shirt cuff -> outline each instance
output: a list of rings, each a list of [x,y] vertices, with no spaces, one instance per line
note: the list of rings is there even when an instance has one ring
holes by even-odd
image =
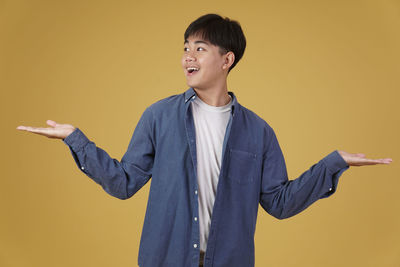
[[[335,173],[344,168],[349,167],[349,166],[347,163],[339,153],[337,150],[335,150],[324,158],[322,160],[325,164],[327,168],[332,172],[330,173]]]
[[[63,142],[67,145],[74,151],[78,151],[82,149],[86,144],[90,142],[90,141],[83,133],[79,128],[76,128],[73,132],[64,139],[63,138]]]

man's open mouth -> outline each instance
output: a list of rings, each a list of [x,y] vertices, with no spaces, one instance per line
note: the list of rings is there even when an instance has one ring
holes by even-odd
[[[188,73],[191,74],[196,72],[200,69],[195,67],[194,67],[191,67],[187,68]]]

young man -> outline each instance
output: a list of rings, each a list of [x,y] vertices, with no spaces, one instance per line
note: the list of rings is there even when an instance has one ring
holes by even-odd
[[[288,181],[285,161],[273,129],[261,117],[239,104],[234,93],[227,90],[227,77],[229,72],[238,62],[244,53],[246,41],[239,23],[213,14],[208,14],[191,23],[184,34],[184,50],[182,65],[189,88],[184,93],[163,99],[149,106],[142,115],[134,132],[127,151],[120,162],[114,160],[105,152],[88,139],[79,129],[67,124],[59,124],[53,121],[48,121],[50,128],[21,127],[17,128],[53,138],[60,138],[68,145],[77,164],[84,173],[103,187],[106,192],[120,199],[128,199],[152,178],[147,209],[141,239],[138,262],[141,267],[225,266],[254,266],[254,236],[259,203],[269,214],[281,219],[297,214],[319,199],[328,197],[335,192],[339,177],[350,166],[391,163],[391,159],[367,160],[363,154],[352,154],[342,151],[333,151],[294,181]]]

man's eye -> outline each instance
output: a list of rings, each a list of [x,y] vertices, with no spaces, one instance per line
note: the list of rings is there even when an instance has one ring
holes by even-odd
[[[186,46],[184,49],[185,52],[189,50]]]
[[[199,47],[198,46],[197,51],[204,51],[205,49],[201,47]]]

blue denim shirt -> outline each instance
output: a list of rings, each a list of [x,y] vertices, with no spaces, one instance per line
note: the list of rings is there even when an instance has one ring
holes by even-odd
[[[152,178],[140,245],[138,262],[140,267],[197,267],[199,263],[199,221],[195,219],[198,215],[198,198],[196,146],[195,131],[190,102],[197,96],[193,88],[189,88],[186,92],[163,99],[146,108],[136,127],[126,152],[120,161],[112,158],[103,150],[90,141],[78,128],[64,140],[69,147],[79,168],[103,188],[108,194],[121,199],[128,199]],[[300,212],[319,199],[327,197],[334,193],[340,176],[349,167],[337,151],[332,152],[294,180],[288,180],[285,161],[273,129],[261,118],[253,112],[239,104],[233,92],[229,92],[233,102],[230,116],[223,144],[222,161],[204,263],[205,267],[241,267],[254,266],[254,236],[259,203],[266,212],[279,219],[290,217]]]

